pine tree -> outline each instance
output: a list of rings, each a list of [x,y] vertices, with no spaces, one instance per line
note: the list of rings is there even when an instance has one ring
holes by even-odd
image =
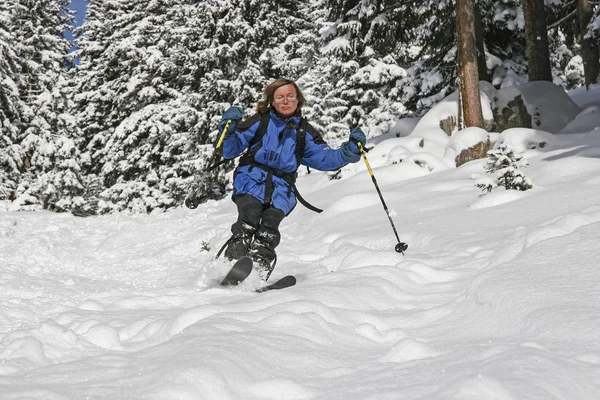
[[[590,0],[578,0],[578,4],[579,26],[581,34],[581,53],[583,61],[585,74],[585,86],[589,89],[590,85],[597,84],[600,80],[600,47],[598,43],[598,31],[600,27],[590,23],[595,19],[600,25],[599,8],[596,4],[595,10]],[[595,13],[596,18],[593,17]]]
[[[389,122],[400,115],[405,110],[394,108],[394,99],[388,99],[387,95],[394,86],[397,79],[405,74],[392,55],[395,48],[395,33],[398,27],[386,8],[386,2],[373,0],[328,0],[326,3],[331,10],[322,29],[323,42],[321,50],[322,55],[317,67],[320,78],[319,82],[310,93],[320,99],[318,123],[331,133],[334,143],[347,138],[349,125],[360,121],[361,125],[368,126]]]
[[[500,186],[508,190],[510,189],[524,191],[533,187],[530,179],[524,176],[520,169],[528,166],[528,161],[524,159],[522,155],[516,153],[506,144],[502,143],[495,149],[488,152],[489,159],[484,166],[487,173],[496,175],[493,181],[483,178],[476,182],[476,187],[488,192]]]
[[[83,127],[83,138],[79,144],[84,154],[84,169],[91,181],[101,185],[89,194],[99,196],[100,212],[127,210],[138,212],[146,212],[158,207],[166,208],[175,204],[177,196],[182,197],[183,191],[181,180],[190,175],[194,160],[193,151],[198,149],[195,140],[199,135],[199,127],[208,123],[194,107],[200,106],[198,98],[184,89],[191,86],[198,63],[186,46],[194,45],[193,36],[188,27],[194,27],[200,21],[188,20],[187,12],[178,1],[157,1],[149,3],[134,1],[91,1],[85,21],[77,40],[80,63],[74,70],[78,122]]]
[[[224,195],[232,164],[226,164],[209,175],[205,173],[217,134],[216,127],[222,113],[234,102],[252,111],[266,83],[282,74],[302,73],[307,67],[298,62],[285,62],[303,57],[297,37],[307,25],[296,1],[265,1],[258,3],[251,0],[232,2],[213,0],[200,2],[192,1],[160,0],[149,3],[134,0],[120,1],[92,0],[78,40],[80,64],[76,67],[77,113],[85,138],[80,144],[84,154],[86,174],[97,176],[103,188],[99,204],[101,212],[125,210],[148,212],[156,208],[166,209],[182,203],[188,191],[194,190],[194,175],[202,175],[202,198],[218,198]]]
[[[0,3],[0,200],[13,200],[22,170],[22,160],[23,156],[18,145],[19,133],[19,124],[21,108],[18,88],[20,84],[20,61],[15,50],[14,23],[14,9],[15,5],[13,0],[8,0]]]
[[[73,134],[72,119],[68,112],[65,75],[66,71],[67,53],[71,45],[63,36],[63,32],[69,28],[70,12],[66,9],[64,0],[47,0],[43,1],[19,0],[16,5],[14,16],[19,23],[15,30],[15,40],[19,45],[19,56],[21,61],[19,93],[24,110],[20,117],[22,127],[18,141],[23,158],[23,171],[19,185],[16,190],[16,204],[23,206],[40,205],[46,209],[61,211],[70,208],[83,189],[77,163],[78,157],[71,138]]]

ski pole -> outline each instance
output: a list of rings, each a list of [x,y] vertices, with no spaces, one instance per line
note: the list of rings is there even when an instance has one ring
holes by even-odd
[[[216,163],[212,165],[218,153],[218,149],[220,148],[225,137],[229,127],[232,121],[230,118],[226,123],[226,124],[218,140],[210,160],[209,159],[208,167],[203,172],[209,172],[219,165],[223,163],[228,160],[224,160],[220,163]],[[196,209],[200,203],[199,198],[193,198],[188,195],[184,202],[187,207],[191,209]]]
[[[222,162],[211,165],[215,159],[218,153],[218,151],[222,144],[232,120],[231,119],[227,120],[227,121],[225,126],[215,146],[215,150],[214,150],[211,158],[209,161],[208,165],[209,165],[204,172],[208,172],[210,171],[221,164],[228,160],[223,160]]]
[[[381,192],[375,177],[368,160],[364,149],[361,143],[357,142],[358,147],[361,153],[368,170],[378,194],[384,209],[387,215],[391,225],[396,238],[398,242],[395,247],[395,251],[404,255],[404,251],[406,251],[409,246],[405,243],[400,241],[397,231],[390,214]]]
[[[232,121],[233,120],[229,119],[226,124],[224,128],[216,145],[216,149],[219,149],[225,137],[229,127]]]

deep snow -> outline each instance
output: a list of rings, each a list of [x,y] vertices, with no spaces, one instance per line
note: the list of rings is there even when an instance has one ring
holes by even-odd
[[[117,214],[85,218],[45,212],[11,212],[9,203],[0,204],[0,399],[496,399],[596,399],[600,390],[600,272],[597,248],[600,236],[600,91],[570,93],[579,108],[564,107],[564,98],[544,104],[546,115],[560,120],[562,110],[578,115],[557,132],[538,129],[515,129],[490,135],[494,143],[506,142],[531,163],[523,172],[535,186],[525,193],[500,189],[481,197],[473,178],[485,175],[483,159],[455,168],[450,164],[457,151],[482,135],[474,128],[445,139],[436,128],[437,121],[453,110],[451,97],[405,131],[372,139],[369,160],[402,240],[411,246],[404,256],[393,251],[396,240],[363,161],[345,168],[339,181],[315,171],[298,179],[302,196],[325,211],[319,215],[299,206],[282,224],[282,242],[272,280],[293,273],[299,279],[296,287],[260,294],[252,292],[259,280],[254,275],[239,288],[222,288],[215,282],[227,272],[228,262],[213,257],[229,235],[229,227],[236,217],[235,206],[229,199],[152,215]],[[487,93],[484,104],[493,102]]]

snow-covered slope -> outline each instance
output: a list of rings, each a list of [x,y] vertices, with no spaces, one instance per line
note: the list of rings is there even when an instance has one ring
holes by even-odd
[[[2,399],[493,399],[595,399],[600,391],[600,270],[597,259],[600,236],[600,137],[597,132],[600,120],[585,113],[587,127],[565,135],[552,135],[524,130],[497,137],[519,147],[531,166],[523,171],[535,185],[527,192],[497,190],[485,196],[474,186],[473,175],[485,175],[482,159],[452,169],[436,155],[419,153],[418,141],[410,136],[378,141],[368,156],[402,240],[411,246],[404,256],[393,251],[396,239],[363,162],[347,168],[341,180],[329,180],[326,174],[314,172],[298,179],[303,196],[326,211],[318,215],[299,206],[282,224],[282,242],[273,279],[294,273],[300,282],[293,288],[261,294],[253,293],[259,279],[253,276],[239,288],[220,288],[216,282],[227,271],[228,263],[214,258],[236,216],[234,204],[228,200],[205,203],[195,210],[180,209],[156,215],[113,215],[84,218],[41,212],[0,212],[0,391]],[[544,148],[529,148],[540,134],[548,141]]]

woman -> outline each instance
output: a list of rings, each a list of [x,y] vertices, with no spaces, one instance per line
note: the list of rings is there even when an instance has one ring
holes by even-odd
[[[302,200],[294,186],[296,171],[301,164],[322,171],[336,170],[350,163],[359,162],[361,154],[357,143],[365,144],[367,138],[359,127],[352,129],[349,140],[336,150],[330,148],[315,129],[301,117],[301,109],[305,102],[303,94],[293,81],[279,78],[265,88],[263,98],[258,104],[258,113],[242,122],[243,112],[242,108],[235,106],[225,112],[219,126],[220,133],[229,125],[221,147],[224,159],[232,159],[249,149],[241,159],[234,173],[233,198],[238,210],[238,220],[230,227],[233,234],[226,244],[225,256],[232,261],[250,255],[262,279],[267,280],[275,265],[276,259],[275,249],[280,241],[279,225],[283,218],[293,210],[298,199]]]

